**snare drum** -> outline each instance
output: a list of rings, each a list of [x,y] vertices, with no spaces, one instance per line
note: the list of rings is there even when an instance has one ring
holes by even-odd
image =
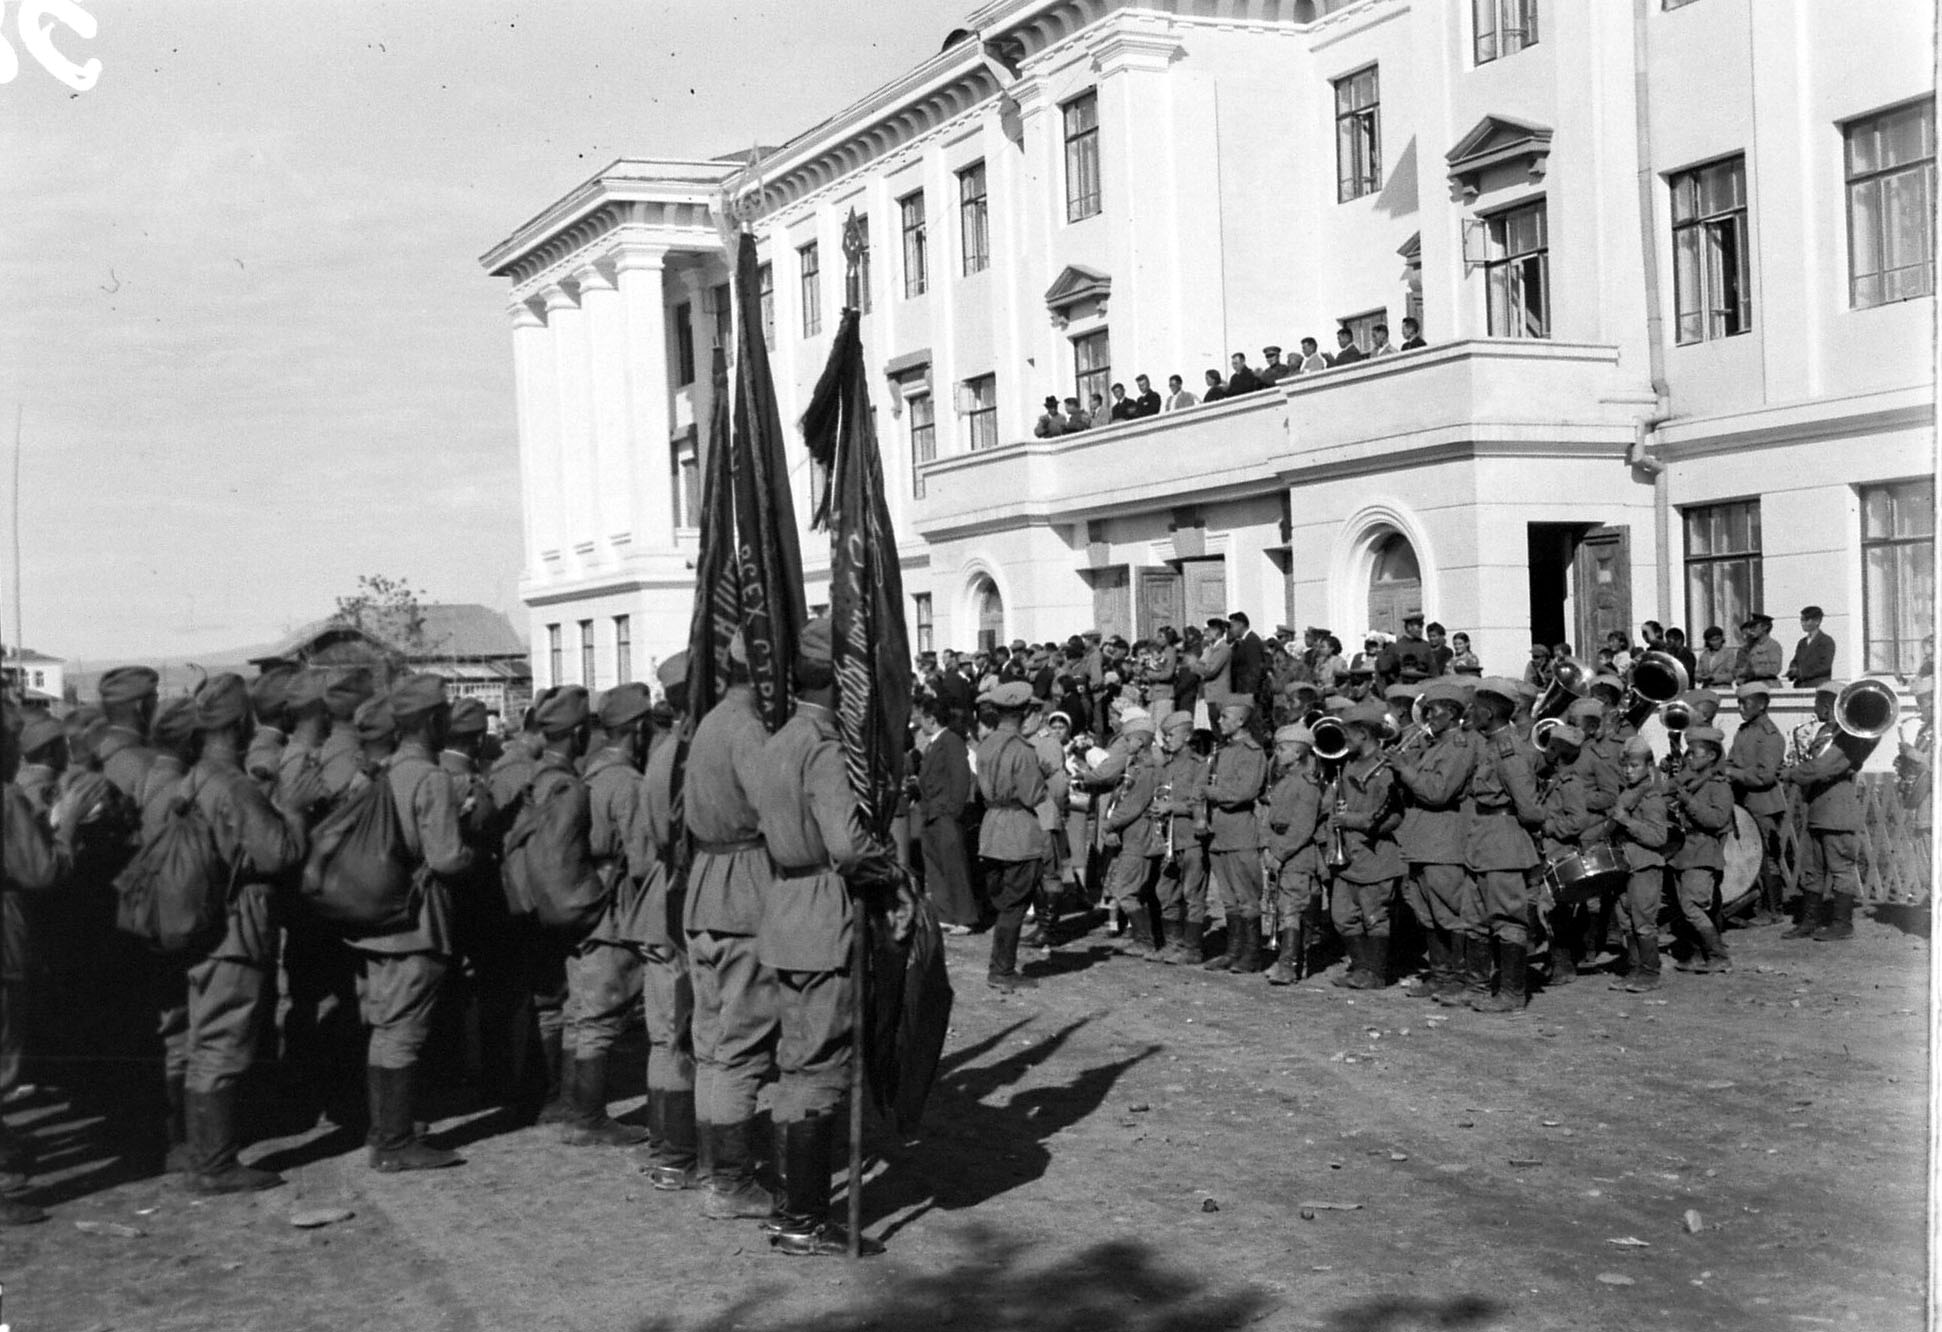
[[[1547,864],[1543,875],[1558,906],[1570,906],[1593,901],[1624,889],[1629,872],[1621,850],[1612,844],[1600,842],[1588,845],[1575,852],[1557,857]]]

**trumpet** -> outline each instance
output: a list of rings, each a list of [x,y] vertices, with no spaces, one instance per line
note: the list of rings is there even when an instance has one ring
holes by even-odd
[[[1346,797],[1342,794],[1339,776],[1337,782],[1337,795],[1329,823],[1327,847],[1324,858],[1325,867],[1332,872],[1339,872],[1349,866],[1350,860],[1344,831],[1339,820],[1347,811]]]

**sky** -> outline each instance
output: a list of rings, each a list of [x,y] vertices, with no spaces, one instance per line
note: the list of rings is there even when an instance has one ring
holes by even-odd
[[[6,194],[0,240],[0,481],[5,493],[0,639],[15,641],[12,462],[18,422],[21,615],[27,645],[73,661],[166,658],[266,642],[331,610],[364,573],[408,579],[432,601],[473,601],[515,611],[521,553],[516,435],[505,280],[487,277],[477,257],[564,192],[619,156],[709,156],[787,140],[934,53],[975,0],[78,0],[98,26],[92,39],[57,30],[54,44],[73,60],[100,59],[96,85],[77,93],[37,64],[18,34],[19,3],[0,3],[18,74],[0,87],[0,159]]]

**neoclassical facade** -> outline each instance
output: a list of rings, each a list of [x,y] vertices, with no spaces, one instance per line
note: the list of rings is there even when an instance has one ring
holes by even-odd
[[[691,595],[696,463],[714,348],[726,341],[725,200],[751,215],[764,255],[761,298],[784,421],[808,402],[843,301],[842,221],[854,210],[870,228],[863,319],[915,643],[939,647],[1059,637],[1092,625],[1132,637],[1240,607],[1260,626],[1326,624],[1348,643],[1416,608],[1469,635],[1489,668],[1515,668],[1532,638],[1581,642],[1652,617],[1699,632],[1763,607],[1782,621],[1814,602],[1842,647],[1841,673],[1912,668],[1932,625],[1935,90],[1928,32],[1895,0],[1651,0],[1595,5],[1535,0],[995,0],[922,65],[756,159],[618,161],[519,229],[483,260],[511,283],[525,505],[525,578],[537,681],[612,685],[682,645]],[[1427,347],[1285,380],[1265,391],[1053,438],[1033,436],[1042,401],[1179,377],[1195,392],[1238,351],[1257,369],[1265,346],[1401,339],[1403,318],[1418,319]],[[813,604],[826,569],[821,537],[803,537]],[[792,460],[802,516],[814,484],[799,448]]]

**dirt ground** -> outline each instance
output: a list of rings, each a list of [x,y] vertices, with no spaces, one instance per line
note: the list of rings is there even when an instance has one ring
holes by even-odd
[[[1524,1016],[1507,1019],[1309,981],[1292,989],[1113,957],[1098,934],[1034,964],[1043,988],[1003,998],[982,984],[983,937],[951,940],[957,1019],[925,1135],[905,1144],[874,1131],[865,1216],[890,1253],[861,1265],[773,1256],[752,1224],[701,1221],[694,1195],[654,1194],[620,1151],[564,1148],[547,1128],[493,1134],[486,1119],[442,1123],[469,1160],[458,1171],[378,1176],[347,1143],[315,1133],[253,1147],[287,1167],[290,1185],[255,1197],[197,1200],[112,1148],[130,1135],[116,1108],[25,1105],[8,1119],[33,1131],[46,1162],[34,1198],[53,1209],[48,1224],[0,1233],[4,1318],[16,1332],[124,1332],[131,1329],[556,1329],[663,1332],[942,1328],[1168,1332],[1237,1327],[1373,1332],[1431,1329],[1915,1329],[1925,1307],[1926,932],[1869,919],[1847,945],[1783,941],[1774,927],[1733,934],[1738,971],[1728,977],[1673,974],[1655,997],[1613,993],[1599,977],[1538,997]],[[354,1217],[317,1230],[292,1228],[293,1210],[345,1206]],[[77,1228],[107,1221],[138,1235]]]

